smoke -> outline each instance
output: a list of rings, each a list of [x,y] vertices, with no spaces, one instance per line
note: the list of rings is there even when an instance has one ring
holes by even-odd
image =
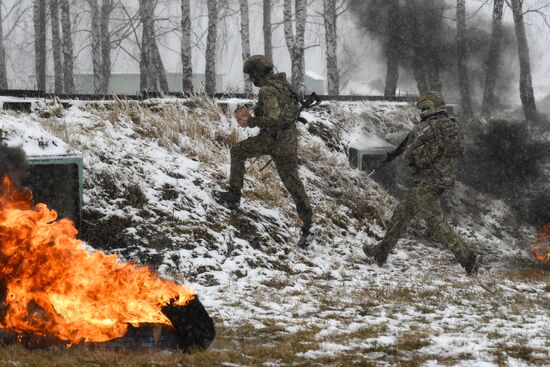
[[[519,216],[531,225],[540,225],[550,220],[550,188],[545,177],[548,170],[548,151],[550,151],[550,142],[539,140],[536,133],[532,132],[528,123],[521,121],[491,120],[488,125],[476,134],[473,139],[473,144],[467,146],[464,159],[459,162],[459,175],[464,182],[483,192],[491,194],[509,204]]]
[[[414,80],[418,83],[423,78],[427,79],[428,89],[436,89],[440,85],[445,95],[451,99],[458,99],[455,8],[457,2],[434,0],[351,0],[352,11],[360,27],[373,39],[381,45],[383,52],[378,56],[381,64],[386,64],[388,55],[391,55],[389,38],[391,32],[395,29],[399,52],[400,80]],[[491,15],[467,18],[467,31],[465,36],[468,47],[468,67],[473,96],[480,104],[485,80],[485,66],[490,40],[492,25]],[[515,55],[516,48],[513,25],[503,24],[501,50],[502,60],[508,55]],[[508,103],[507,97],[516,90],[517,76],[511,78],[508,74],[506,78],[500,78],[496,88],[501,105]],[[398,1],[398,12],[390,5],[394,1]],[[501,69],[501,75],[505,73]]]
[[[28,166],[25,153],[20,147],[11,147],[0,143],[0,176],[8,175],[12,182],[21,185],[23,180],[28,176]]]

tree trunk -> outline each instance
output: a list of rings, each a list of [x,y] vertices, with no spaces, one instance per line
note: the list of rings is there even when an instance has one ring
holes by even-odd
[[[469,118],[473,115],[471,95],[470,92],[470,84],[467,65],[468,51],[466,41],[466,15],[465,0],[457,0],[456,16],[457,18],[457,54],[458,76],[458,81],[461,97],[461,109],[464,116]]]
[[[408,29],[410,37],[410,41],[413,49],[413,72],[417,85],[419,95],[421,95],[429,90],[428,85],[426,71],[424,67],[423,56],[423,45],[421,36],[423,33],[421,22],[418,21],[419,17],[417,6],[414,0],[406,0],[406,4],[408,19]]]
[[[243,64],[250,56],[250,46],[249,17],[249,13],[248,0],[239,0],[240,4],[241,26],[241,38],[242,52]],[[244,93],[248,94],[252,93],[252,84],[250,80],[245,76],[244,77],[245,82],[244,89]]]
[[[156,40],[153,40],[152,46],[153,44],[154,59],[156,78],[159,82],[160,88],[165,94],[169,93],[169,87],[165,69],[163,63],[158,47]]]
[[[336,0],[324,0],[324,20],[325,32],[327,67],[327,91],[329,95],[339,95],[339,75],[337,53],[337,23],[336,4]]]
[[[264,47],[264,53],[266,57],[273,63],[272,54],[272,35],[271,12],[271,0],[263,0],[263,25]]]
[[[0,89],[6,89],[8,88],[6,68],[6,61],[4,43],[3,29],[2,12],[2,1],[0,1]]]
[[[63,77],[62,45],[60,36],[59,17],[59,5],[58,0],[50,0],[50,14],[52,37],[52,41],[53,57],[54,65],[55,93],[63,93],[64,88]]]
[[[387,24],[387,29],[388,37],[386,49],[387,55],[387,70],[384,94],[385,97],[396,97],[397,84],[399,76],[399,24],[400,12],[398,0],[390,0]]]
[[[440,51],[441,37],[443,22],[443,18],[444,4],[437,0],[426,0],[426,5],[424,15],[424,24],[423,28],[424,44],[423,50],[424,55],[423,60],[428,66],[427,71],[427,76],[428,86],[430,90],[441,91],[442,87],[440,77],[440,66],[441,62],[439,53]]]
[[[155,53],[153,44],[154,40],[154,15],[155,5],[154,0],[140,0],[140,15],[142,23],[142,39],[141,48],[140,71],[140,88],[142,92],[158,92],[158,78],[155,60]]]
[[[91,23],[92,27],[91,31],[92,39],[92,57],[93,79],[94,93],[98,94],[102,93],[101,90],[102,79],[101,66],[101,51],[100,18],[100,12],[98,2],[98,0],[89,0],[89,2],[91,13]]]
[[[216,93],[216,49],[217,31],[218,11],[217,0],[207,0],[208,14],[207,44],[206,49],[205,86],[205,93],[212,96]]]
[[[532,80],[530,66],[530,58],[528,44],[523,16],[522,5],[522,0],[512,0],[512,8],[518,47],[518,52],[520,68],[520,95],[525,116],[528,120],[534,121],[539,119],[539,115],[537,109],[532,84]]]
[[[35,48],[35,62],[36,84],[36,88],[42,91],[46,91],[46,0],[34,0],[33,7],[34,36]]]
[[[182,72],[183,76],[182,81],[183,93],[185,94],[193,92],[193,80],[192,63],[191,32],[191,25],[190,2],[189,0],[182,0],[181,3],[182,17],[181,21],[182,31],[182,49],[181,53],[182,67]]]
[[[73,47],[71,25],[71,21],[69,4],[69,0],[61,0],[61,19],[63,39],[63,73],[64,89],[65,93],[74,93],[74,78],[73,74],[74,64]]]
[[[101,8],[100,25],[100,36],[101,58],[101,65],[100,69],[101,75],[99,88],[100,94],[109,94],[109,85],[111,73],[111,46],[110,23],[110,16],[113,9],[113,0],[103,0]]]
[[[306,12],[307,0],[295,0],[295,15],[296,33],[294,34],[292,18],[292,0],[284,0],[284,30],[287,47],[291,56],[292,68],[291,84],[293,88],[298,94],[303,96],[305,91],[304,84],[305,69],[304,56],[304,46],[305,24],[307,14]]]
[[[486,61],[486,75],[484,93],[482,107],[482,116],[489,117],[492,113],[495,102],[495,95],[494,91],[500,67],[502,34],[502,24],[504,0],[494,0],[492,28],[489,52]]]

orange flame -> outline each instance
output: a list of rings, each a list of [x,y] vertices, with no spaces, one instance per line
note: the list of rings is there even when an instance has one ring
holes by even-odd
[[[132,263],[121,263],[115,255],[108,255],[99,251],[91,254],[81,246],[82,242],[76,238],[77,231],[70,220],[64,219],[57,220],[57,213],[41,203],[32,208],[32,193],[12,183],[8,177],[4,177],[0,189],[0,294],[5,291],[5,302],[0,327],[19,333],[28,332],[40,335],[52,335],[73,345],[81,341],[102,342],[123,336],[126,332],[128,324],[135,326],[145,323],[154,323],[172,326],[170,320],[161,312],[161,307],[173,301],[178,305],[184,305],[195,297],[195,293],[190,289],[159,278],[147,267],[139,267]]]
[[[539,233],[538,232],[537,240],[531,243],[531,247],[534,255],[537,260],[544,262],[550,262],[550,221],[544,225]]]

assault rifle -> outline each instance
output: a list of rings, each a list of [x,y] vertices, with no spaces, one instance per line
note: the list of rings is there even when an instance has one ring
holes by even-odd
[[[391,162],[404,152],[410,136],[410,132],[403,140],[396,149],[391,152],[388,152],[386,158],[382,161],[372,170],[368,173],[367,177],[370,177],[376,172],[383,167]]]

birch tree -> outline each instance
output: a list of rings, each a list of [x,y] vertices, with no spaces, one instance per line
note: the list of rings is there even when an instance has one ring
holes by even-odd
[[[461,97],[462,112],[465,117],[471,117],[473,113],[472,108],[472,104],[470,90],[470,84],[467,65],[467,57],[466,30],[466,19],[465,0],[457,0],[456,16],[457,20],[457,55],[458,77],[458,81]]]
[[[183,93],[193,93],[193,86],[192,77],[193,77],[192,64],[191,31],[191,21],[190,0],[182,0],[181,5],[182,19],[181,17],[182,39],[181,51],[182,71],[182,81]]]
[[[271,0],[263,0],[263,27],[264,49],[264,54],[268,60],[273,61],[272,56],[272,49],[273,51],[272,42],[272,32],[271,13],[272,7]]]
[[[154,0],[140,0],[140,16],[142,23],[142,36],[141,47],[140,70],[140,90],[148,92],[154,92],[158,91],[157,80],[157,71],[155,67],[155,53],[153,45],[154,39],[154,13],[155,7]]]
[[[60,34],[59,19],[59,5],[58,0],[50,0],[50,15],[52,38],[52,45],[54,68],[54,74],[55,88],[54,86],[55,93],[63,93],[64,88],[63,75],[62,45]]]
[[[504,0],[494,0],[492,20],[492,27],[490,45],[485,66],[485,72],[486,74],[484,92],[482,106],[482,115],[486,117],[490,116],[493,110],[495,101],[495,95],[494,91],[500,67],[501,59],[502,27],[503,10],[504,6]]]
[[[292,69],[291,83],[294,90],[301,95],[303,95],[305,91],[304,84],[305,68],[304,55],[304,42],[305,28],[307,13],[306,7],[307,5],[307,0],[295,0],[295,21],[293,22],[292,13],[292,0],[284,0],[284,9],[283,13],[284,17],[284,31],[286,43],[291,57]],[[295,24],[295,33],[293,23]]]
[[[62,46],[63,54],[63,71],[64,93],[74,93],[74,79],[73,72],[74,66],[73,47],[71,25],[71,18],[70,13],[69,0],[61,0],[61,20],[63,40]]]
[[[538,120],[539,116],[537,109],[533,90],[530,63],[530,60],[528,44],[522,10],[523,0],[511,0],[518,49],[518,53],[520,68],[520,95],[525,116],[528,120]]]
[[[101,65],[102,64],[101,57],[101,47],[100,24],[100,12],[99,7],[98,0],[87,0],[90,6],[91,14],[91,18],[92,54],[92,59],[93,79],[94,93],[101,93],[102,78]]]
[[[425,0],[427,8],[432,10],[428,12],[424,12],[424,20],[422,36],[423,36],[423,57],[422,62],[427,63],[426,73],[428,85],[430,90],[441,91],[442,88],[440,76],[440,45],[442,42],[441,38],[442,34],[443,20],[444,3],[437,0]]]
[[[387,58],[387,65],[386,80],[384,94],[385,97],[396,97],[397,84],[399,76],[399,27],[400,9],[398,0],[389,0],[389,4],[388,19],[386,20],[387,38],[387,44],[386,48]]]
[[[46,91],[46,0],[34,0],[33,5],[34,40],[35,58],[36,89],[43,91]]]
[[[110,17],[114,7],[113,0],[103,0],[101,7],[99,27],[100,29],[100,36],[101,64],[100,71],[101,75],[99,87],[99,92],[102,94],[107,94],[109,90],[109,84],[111,73],[111,44],[110,21]]]
[[[208,18],[207,41],[206,49],[205,84],[205,93],[209,95],[214,95],[216,91],[216,52],[217,32],[218,10],[217,0],[207,0]]]
[[[3,1],[0,0],[0,89],[6,89],[8,88],[6,68],[6,61],[4,43],[3,25],[2,10]]]
[[[241,38],[242,54],[243,64],[250,56],[250,43],[249,20],[249,13],[248,0],[239,0],[240,4],[241,28]],[[252,93],[252,85],[251,81],[247,77],[243,75],[245,81],[244,88],[244,93],[248,94]]]
[[[169,87],[165,69],[158,47],[156,40],[153,40],[152,44],[153,50],[153,61],[155,72],[155,78],[159,85],[161,90],[165,93],[169,93]]]
[[[324,0],[324,12],[323,14],[325,31],[326,51],[327,82],[328,95],[339,95],[339,76],[337,52],[337,23],[336,0]]]

